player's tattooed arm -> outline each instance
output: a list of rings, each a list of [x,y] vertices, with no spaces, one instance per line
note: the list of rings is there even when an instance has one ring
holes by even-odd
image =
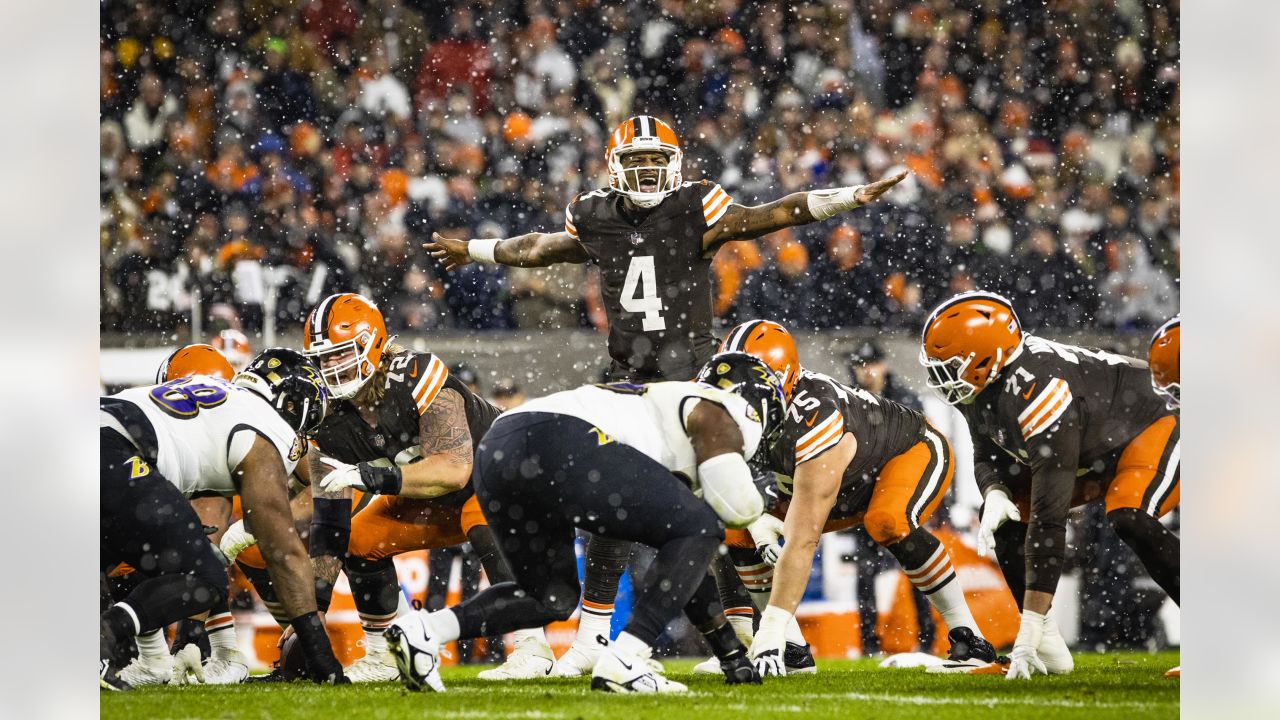
[[[420,417],[419,428],[422,460],[401,467],[403,482],[400,495],[415,498],[437,497],[462,488],[469,482],[474,454],[473,442],[466,416],[464,400],[456,390],[444,388]]]
[[[872,202],[906,177],[906,171],[859,187],[794,193],[775,201],[756,206],[730,205],[719,222],[704,233],[703,246],[705,250],[713,250],[723,243],[732,240],[754,238],[785,228],[807,224]]]
[[[577,239],[564,231],[549,233],[534,232],[501,240],[494,247],[493,260],[500,264],[518,267],[543,267],[559,263],[586,263],[590,258]],[[475,261],[468,249],[470,240],[446,238],[433,232],[432,241],[424,244],[425,248],[450,271]]]
[[[312,566],[317,584],[332,586],[342,566],[342,560],[350,533],[350,505],[353,492],[350,487],[326,493],[317,482],[310,487],[310,497],[312,504],[312,514],[310,520],[309,541]],[[319,479],[333,469],[321,463],[323,455],[316,447],[307,452],[306,461],[312,477]],[[295,509],[295,518],[299,514]]]

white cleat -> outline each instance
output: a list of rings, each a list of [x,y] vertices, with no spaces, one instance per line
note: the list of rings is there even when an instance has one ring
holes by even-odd
[[[581,638],[576,639],[569,649],[556,661],[551,673],[553,677],[576,677],[591,674],[595,667],[601,655],[601,651],[608,646],[608,639],[601,635],[597,635],[594,639],[588,640]]]
[[[601,654],[592,674],[591,686],[593,690],[618,693],[678,693],[687,692],[688,688],[683,684],[669,680],[659,673],[647,659],[623,652],[611,646]]]
[[[513,650],[501,666],[478,673],[477,678],[483,680],[521,680],[548,677],[556,663],[556,659],[550,647],[542,637],[531,635],[517,641]]]
[[[384,652],[371,654],[367,651],[365,656],[356,661],[350,666],[344,669],[344,674],[354,683],[387,682],[398,680],[401,676],[393,655],[389,650]]]
[[[397,669],[397,674],[407,688],[417,691],[425,687],[436,692],[444,692],[445,688],[439,673],[440,661],[440,643],[423,618],[423,613],[419,611],[397,618],[386,631],[387,644],[389,653],[394,659]]]
[[[1072,672],[1074,668],[1074,661],[1068,646],[1055,621],[1049,619],[1045,625],[1040,646],[1037,651],[1038,656],[1044,663],[1048,674],[1064,674]]]
[[[240,651],[234,650],[215,650],[213,654],[203,666],[204,684],[213,685],[230,685],[242,683],[248,678],[249,671],[246,659]]]
[[[714,656],[694,666],[692,670],[693,674],[700,675],[722,675],[721,666],[719,660]]]
[[[154,658],[154,662],[137,657],[118,673],[119,677],[133,687],[163,685],[170,683],[174,676],[173,662],[171,657],[167,653],[161,658]]]

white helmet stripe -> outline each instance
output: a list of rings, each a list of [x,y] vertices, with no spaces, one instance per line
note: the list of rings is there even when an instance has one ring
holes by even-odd
[[[746,352],[743,348],[747,337],[751,331],[757,327],[762,321],[758,320],[753,320],[741,324],[732,330],[729,337],[725,341],[724,351]]]

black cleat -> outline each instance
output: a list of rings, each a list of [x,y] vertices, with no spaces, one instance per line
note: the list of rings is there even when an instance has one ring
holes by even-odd
[[[762,684],[762,679],[745,651],[735,653],[728,658],[720,658],[720,666],[725,678],[725,684],[729,685],[744,684]]]
[[[111,665],[110,661],[103,658],[100,662],[100,689],[117,692],[133,690],[132,686],[119,677],[117,670]]]
[[[951,630],[948,634],[950,649],[946,662],[939,666],[931,667],[928,671],[932,673],[947,673],[970,672],[976,668],[983,667],[997,662],[997,654],[992,645],[985,639],[976,635],[971,628],[960,627]]]
[[[797,643],[787,642],[784,653],[784,663],[788,675],[797,674],[813,674],[817,672],[816,663],[812,654],[810,645],[801,645]]]

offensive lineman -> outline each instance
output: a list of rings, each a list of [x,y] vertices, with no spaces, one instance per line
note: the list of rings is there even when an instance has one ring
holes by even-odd
[[[444,547],[471,542],[492,584],[511,578],[472,490],[473,439],[483,435],[500,411],[450,375],[444,361],[429,353],[416,353],[393,345],[382,315],[372,302],[358,294],[344,293],[327,297],[308,316],[305,331],[306,354],[315,360],[334,399],[330,414],[314,434],[318,452],[312,453],[313,508],[310,544],[323,582],[333,583],[341,563],[349,579],[365,633],[366,656],[347,670],[353,682],[395,680],[399,673],[387,652],[383,632],[403,607],[392,556],[403,552]],[[480,673],[481,679],[546,677],[555,659],[540,627],[517,631],[514,649],[502,666]],[[353,515],[350,499],[353,489],[373,498]]]
[[[119,639],[149,633],[172,622],[209,610],[228,591],[226,572],[186,498],[201,492],[241,494],[246,512],[260,536],[270,571],[304,651],[308,674],[316,682],[346,682],[316,609],[313,572],[291,523],[286,488],[288,475],[303,453],[305,438],[324,418],[329,397],[315,368],[300,354],[281,348],[264,351],[233,383],[198,375],[154,386],[129,389],[101,399],[101,547],[103,568],[125,561],[147,578],[101,616],[102,660],[100,683],[106,689],[128,689],[118,676],[112,650]]]
[[[521,267],[540,267],[558,263],[593,263],[600,269],[602,294],[609,325],[608,351],[612,361],[610,378],[615,381],[689,380],[714,352],[710,264],[719,247],[732,240],[754,238],[785,228],[827,219],[870,203],[907,176],[905,172],[867,185],[796,193],[760,206],[738,205],[720,185],[706,181],[683,181],[681,144],[671,126],[655,117],[641,114],[624,121],[611,133],[606,154],[610,186],[578,195],[566,207],[563,232],[535,232],[501,240],[460,240],[435,235],[426,248],[450,270],[474,261]],[[555,675],[574,676],[589,672],[598,654],[597,634],[607,636],[617,584],[630,551],[630,544],[593,540],[588,544],[586,588],[577,641],[556,664]],[[723,587],[741,588],[727,563],[716,568]],[[725,606],[750,607],[749,597],[726,598]]]
[[[739,568],[765,607],[750,653],[762,675],[786,674],[785,652],[795,643],[794,614],[803,594],[820,536],[862,522],[873,539],[895,556],[911,583],[930,600],[948,626],[951,649],[945,671],[967,671],[996,661],[995,649],[984,639],[972,615],[946,549],[923,525],[934,511],[950,486],[954,470],[950,443],[916,411],[802,367],[792,336],[782,325],[754,319],[729,330],[720,351],[741,351],[761,359],[778,374],[789,403],[782,432],[768,450],[767,467],[779,474],[779,492],[788,500],[777,516],[764,516],[750,528],[752,544],[740,532],[737,545],[757,549],[753,552],[732,551],[742,563]],[[779,534],[787,540],[779,550]]]
[[[714,589],[706,580],[706,570],[724,535],[722,524],[741,529],[758,517],[764,506],[746,461],[777,428],[784,408],[777,376],[755,358],[739,353],[717,354],[698,376],[700,382],[621,383],[583,387],[534,400],[501,416],[481,441],[475,478],[477,496],[510,564],[515,582],[497,584],[460,605],[433,613],[419,612],[397,620],[387,634],[408,687],[444,690],[438,671],[439,643],[568,619],[578,603],[580,590],[574,547],[575,529],[646,544],[659,551],[624,632],[604,648],[592,674],[592,689],[613,692],[685,692],[687,687],[665,679],[649,660],[656,638],[682,607],[714,647],[730,682],[760,682],[746,657],[746,651],[723,616],[712,618],[709,611],[719,608]],[[694,597],[710,586],[710,598]]]
[[[1121,539],[1135,551],[1150,575],[1176,603],[1179,597],[1179,539],[1158,521],[1178,504],[1180,492],[1180,420],[1152,391],[1147,365],[1140,360],[1044,339],[1024,331],[1010,302],[998,294],[980,291],[963,293],[941,303],[927,318],[922,335],[920,361],[927,370],[929,386],[966,418],[974,444],[975,476],[984,498],[978,543],[980,554],[992,548],[1023,615],[1006,678],[1028,678],[1033,674],[1070,672],[1074,663],[1055,623],[1047,617],[1062,569],[1065,552],[1065,521],[1070,508],[1104,498],[1108,519]]]

